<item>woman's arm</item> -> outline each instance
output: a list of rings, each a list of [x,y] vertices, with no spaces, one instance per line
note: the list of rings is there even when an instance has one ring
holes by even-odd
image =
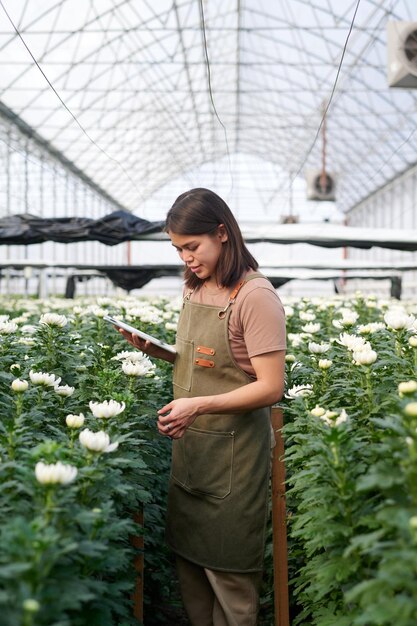
[[[200,414],[229,413],[237,413],[266,406],[270,406],[281,399],[284,389],[285,351],[281,350],[268,353],[251,358],[251,362],[256,374],[256,380],[253,382],[226,393],[215,395],[173,400],[158,411],[158,429],[161,434],[170,436],[174,438],[179,438],[183,436],[186,430]],[[171,428],[166,428],[168,423]]]

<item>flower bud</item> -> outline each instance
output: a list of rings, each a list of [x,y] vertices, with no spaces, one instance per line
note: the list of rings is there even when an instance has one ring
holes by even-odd
[[[28,381],[19,379],[14,379],[11,384],[11,386],[12,390],[18,393],[25,392],[28,388]]]
[[[413,335],[411,336],[410,336],[408,341],[410,346],[414,348],[417,348],[417,335]]]
[[[401,398],[405,395],[409,395],[415,393],[417,390],[417,381],[411,380],[406,382],[401,382],[398,386],[398,391]]]
[[[286,354],[285,359],[286,362],[291,362],[289,363],[295,362],[296,358],[295,355],[291,354]]]
[[[66,423],[69,428],[78,428],[82,426],[83,426],[85,419],[84,415],[81,413],[77,415],[71,414],[70,414],[66,416]]]
[[[326,411],[325,410],[324,408],[323,408],[318,405],[316,405],[316,407],[310,411],[311,414],[316,417],[320,417],[324,415]]]
[[[326,359],[320,359],[318,363],[319,368],[325,370],[329,369],[333,363],[332,360]]]
[[[30,598],[27,599],[23,601],[23,610],[28,613],[37,613],[40,609],[40,605],[38,601],[34,599]]]
[[[417,417],[417,402],[409,402],[404,408],[404,412],[407,416],[412,417]]]

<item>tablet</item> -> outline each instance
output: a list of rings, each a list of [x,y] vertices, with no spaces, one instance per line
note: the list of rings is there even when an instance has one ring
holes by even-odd
[[[149,341],[156,346],[160,347],[173,354],[177,354],[176,353],[175,347],[160,340],[144,332],[139,330],[125,322],[116,319],[107,315],[102,318],[113,325],[123,329],[132,334],[136,334],[143,339]]]

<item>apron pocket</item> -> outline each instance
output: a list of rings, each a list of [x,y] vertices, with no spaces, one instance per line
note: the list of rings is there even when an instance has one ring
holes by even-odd
[[[226,497],[231,493],[234,450],[234,433],[198,430],[191,427],[186,432],[183,438],[173,441],[172,471],[171,478],[189,492],[206,495],[222,499]]]
[[[193,361],[194,343],[195,342],[183,339],[177,336],[176,343],[176,349],[177,353],[174,364],[173,373],[173,386],[188,392],[191,390]]]

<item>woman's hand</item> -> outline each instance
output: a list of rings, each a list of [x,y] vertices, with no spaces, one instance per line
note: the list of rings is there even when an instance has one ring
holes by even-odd
[[[198,398],[181,398],[170,402],[158,411],[159,416],[157,425],[160,434],[175,439],[182,437],[187,429],[194,421],[200,413],[198,406]]]
[[[152,357],[159,358],[167,361],[173,363],[176,355],[152,343],[148,340],[144,340],[144,339],[135,334],[130,333],[122,328],[115,327],[120,333],[130,344],[136,348]]]

